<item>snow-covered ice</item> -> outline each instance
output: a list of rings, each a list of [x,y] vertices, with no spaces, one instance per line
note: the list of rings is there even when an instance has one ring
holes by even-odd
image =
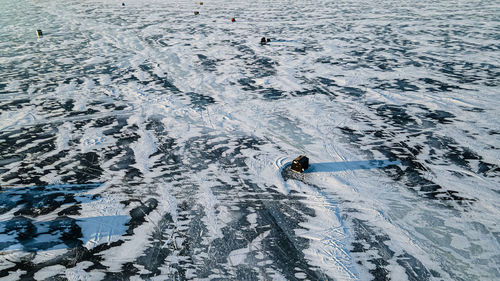
[[[108,280],[212,280],[500,280],[500,160],[500,58],[498,29],[499,1],[363,1],[359,0],[235,1],[139,0],[118,1],[104,0],[78,1],[3,0],[0,4],[0,236],[0,278],[7,280],[29,279]],[[311,166],[303,175],[290,172],[289,163],[300,154],[310,157]],[[272,38],[272,43],[260,45],[260,37]],[[44,36],[38,39],[35,30],[42,29]]]

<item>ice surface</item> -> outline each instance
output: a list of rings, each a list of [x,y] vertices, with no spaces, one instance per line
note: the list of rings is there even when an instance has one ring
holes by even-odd
[[[354,0],[258,1],[190,1],[130,0],[125,3],[107,0],[77,1],[3,1],[0,21],[0,277],[5,279],[132,280],[222,279],[231,280],[499,280],[500,169],[499,80],[500,57],[498,31],[499,4],[494,1],[360,1]],[[308,155],[312,166],[304,174],[290,172],[289,162],[299,155]],[[259,43],[262,36],[273,39],[267,46]],[[36,38],[35,29],[43,29],[44,37]]]
[[[125,233],[126,229],[126,223],[131,219],[127,216],[110,216],[106,217],[101,217],[81,219],[78,220],[77,223],[82,230],[83,237],[81,239],[84,243],[84,247],[90,249],[100,244],[105,243],[110,243],[116,241]]]

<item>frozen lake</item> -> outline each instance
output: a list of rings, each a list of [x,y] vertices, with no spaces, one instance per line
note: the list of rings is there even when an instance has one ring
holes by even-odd
[[[202,280],[500,280],[500,1],[368,1],[362,0],[236,1],[134,0],[123,1],[0,0],[0,221],[0,279],[11,280]],[[290,162],[299,155],[309,156],[311,167],[301,175],[289,171]],[[260,45],[261,37],[271,38],[271,43]],[[44,31],[41,39],[36,37],[36,29]]]

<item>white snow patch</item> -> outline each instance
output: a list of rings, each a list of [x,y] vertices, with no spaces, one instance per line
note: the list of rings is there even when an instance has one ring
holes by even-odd
[[[140,129],[138,133],[140,137],[137,142],[131,145],[132,149],[133,149],[136,163],[133,165],[145,175],[149,173],[152,165],[150,161],[150,156],[157,151],[156,143],[151,133],[145,130]]]
[[[315,217],[310,218],[308,222],[299,224],[304,228],[294,230],[298,237],[299,236],[309,239],[310,243],[310,247],[303,251],[310,264],[319,268],[331,277],[340,280],[354,280],[359,278],[358,274],[354,266],[353,260],[348,248],[350,236],[344,223],[341,217],[337,202],[333,200],[325,193],[313,187],[297,181],[289,181],[291,188],[304,194],[309,198],[303,202],[315,211]]]
[[[105,62],[105,58],[104,57],[97,56],[93,57],[89,59],[82,63],[91,65],[94,64],[99,64]]]
[[[106,136],[103,132],[104,128],[89,128],[85,130],[85,131],[81,139],[80,144],[80,148],[82,153],[84,153],[95,150],[104,148],[111,145],[115,143],[116,140],[111,136]]]
[[[0,112],[0,131],[3,131],[7,129],[19,128],[39,122],[44,119],[38,116],[36,108],[33,106],[28,106],[22,108],[15,111],[4,111]]]
[[[223,238],[221,222],[218,218],[216,214],[216,206],[219,204],[217,199],[212,192],[210,187],[210,183],[206,182],[201,182],[200,191],[198,201],[204,208],[205,215],[202,219],[209,233],[207,238],[209,243],[215,239],[219,238]]]
[[[61,265],[54,265],[52,266],[48,266],[41,269],[34,274],[34,279],[37,280],[46,280],[46,279],[62,273],[66,270],[66,267],[65,267]]]

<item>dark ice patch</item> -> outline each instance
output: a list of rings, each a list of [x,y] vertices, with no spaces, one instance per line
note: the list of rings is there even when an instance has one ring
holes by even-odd
[[[388,117],[389,121],[390,122],[398,126],[404,126],[406,127],[411,126],[413,127],[418,126],[414,117],[407,113],[405,107],[387,104],[381,104],[376,110],[377,115],[385,117]]]
[[[197,56],[200,61],[203,68],[208,71],[212,72],[216,71],[217,67],[217,63],[221,60],[211,59],[206,56],[202,54],[197,54]]]
[[[426,87],[426,90],[433,92],[443,92],[461,89],[461,87],[455,85],[451,85],[431,78],[420,78],[419,80],[429,85],[431,85],[434,87]]]
[[[339,91],[345,93],[352,96],[359,97],[363,96],[365,93],[365,91],[358,88],[352,87],[344,87]]]
[[[3,112],[10,111],[17,109],[20,109],[30,104],[30,99],[16,99],[12,101],[0,101],[0,110],[5,111]]]
[[[376,89],[387,90],[393,89],[394,90],[398,90],[403,92],[408,91],[418,91],[420,88],[412,83],[406,79],[396,79],[396,80],[391,83],[392,82],[381,82],[377,85],[373,87]],[[378,80],[376,79],[371,79],[374,80]]]
[[[186,95],[189,96],[191,103],[192,106],[201,109],[205,109],[207,105],[215,103],[215,99],[209,96],[204,95],[193,92],[187,92]]]
[[[16,207],[19,208],[13,215],[21,215],[33,217],[49,213],[64,205],[88,202],[92,197],[85,195],[80,195],[76,196],[77,193],[86,192],[101,185],[100,183],[88,183],[86,184],[68,184],[52,185],[36,186],[20,187],[3,189],[0,195],[0,206],[1,214],[4,214]]]
[[[147,201],[143,202],[139,200],[124,201],[120,203],[127,205],[134,201],[139,202],[140,205],[130,211],[130,217],[131,217],[130,221],[127,225],[129,226],[128,230],[126,231],[127,235],[133,235],[133,231],[136,227],[140,225],[146,221],[145,217],[150,213],[157,208],[158,204],[157,200],[153,198],[149,198]]]
[[[455,117],[454,115],[448,112],[440,110],[436,110],[434,111],[429,113],[425,115],[425,117],[433,119],[438,121],[438,122],[443,124],[450,123],[453,121],[449,119],[451,119]]]

